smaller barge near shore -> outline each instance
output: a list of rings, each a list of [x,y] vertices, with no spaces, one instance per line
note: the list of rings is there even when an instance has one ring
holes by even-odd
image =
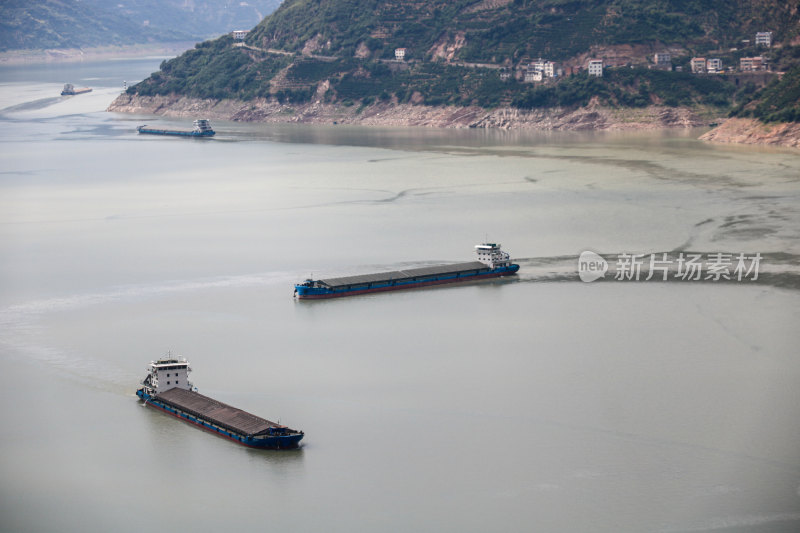
[[[166,413],[249,447],[272,449],[286,449],[297,448],[304,436],[304,432],[295,430],[228,405],[198,393],[188,379],[188,375],[191,369],[187,360],[182,357],[174,357],[169,356],[150,363],[147,374],[137,392],[137,396],[147,405],[158,409]]]
[[[462,263],[441,265],[380,273],[317,280],[309,279],[302,283],[295,285],[295,296],[300,299],[322,299],[377,292],[381,292],[444,284],[473,281],[515,274],[519,269],[519,265],[512,263],[509,254],[501,250],[501,245],[494,243],[484,243],[475,246],[478,257],[477,261]]]
[[[75,88],[73,84],[67,83],[64,87],[60,94],[63,96],[77,95],[87,93],[92,91],[92,88],[87,87],[81,88]]]
[[[215,131],[211,127],[209,120],[205,119],[198,119],[193,122],[193,128],[191,131],[171,130],[152,128],[148,128],[146,124],[138,127],[137,128],[138,133],[143,134],[191,137],[210,137],[215,135]]]

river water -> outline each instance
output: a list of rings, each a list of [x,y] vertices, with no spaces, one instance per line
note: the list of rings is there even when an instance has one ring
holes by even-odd
[[[800,157],[797,151],[700,143],[699,132],[568,134],[213,123],[218,136],[205,140],[137,136],[137,124],[189,129],[191,121],[103,112],[122,86],[156,70],[162,57],[98,63],[0,68],[0,413],[0,530],[18,532],[179,530],[353,531],[792,532],[800,530],[800,261]],[[282,452],[249,450],[139,405],[134,393],[148,363],[170,351],[188,357],[199,392],[307,432],[302,449]],[[304,279],[473,260],[473,244],[500,241],[522,267],[515,279],[324,301],[294,301],[291,285]],[[664,252],[673,266],[666,282],[625,276],[620,253],[662,258]],[[593,250],[610,263],[609,274],[592,284],[578,279],[578,256]],[[701,280],[680,279],[675,269],[682,251],[707,259]],[[706,278],[716,253],[731,253],[730,280]],[[62,98],[57,95],[65,82],[94,87],[90,94]],[[737,281],[734,268],[741,253],[750,269]]]

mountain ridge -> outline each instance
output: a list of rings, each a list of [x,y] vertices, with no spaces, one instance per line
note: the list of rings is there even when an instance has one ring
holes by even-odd
[[[249,29],[278,7],[280,0],[252,0],[237,2],[226,0],[131,0],[112,4],[105,0],[4,0],[0,5],[0,51],[55,49],[68,49],[114,45],[118,46],[148,43],[164,43],[201,40],[237,29]]]

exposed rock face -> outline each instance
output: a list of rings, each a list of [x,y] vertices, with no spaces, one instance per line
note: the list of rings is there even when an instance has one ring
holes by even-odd
[[[363,59],[369,57],[370,51],[365,42],[361,42],[358,46],[354,54],[354,57]]]
[[[718,127],[701,136],[701,140],[725,143],[766,144],[796,148],[800,148],[800,123],[785,123],[765,124],[756,119],[732,118],[727,120]]]
[[[470,13],[475,12],[500,8],[510,3],[513,0],[483,0],[482,2],[474,6],[467,9],[466,12]]]
[[[650,44],[631,44],[609,45],[593,45],[589,51],[563,62],[564,66],[580,66],[585,68],[590,59],[603,59],[604,67],[615,66],[638,65],[647,65],[648,59],[652,57],[653,53],[668,51],[675,56],[685,54],[685,49],[674,46],[666,46],[655,43]]]
[[[318,51],[322,48],[321,35],[315,35],[314,37],[306,42],[302,50],[302,55],[309,55],[314,53]]]
[[[434,59],[442,59],[447,61],[451,61],[454,59],[455,55],[466,43],[465,31],[455,33],[452,41],[446,36],[442,37],[429,51]]]
[[[556,108],[528,110],[506,107],[488,110],[480,107],[430,106],[407,104],[379,103],[364,107],[350,106],[317,102],[304,104],[281,104],[274,100],[255,100],[246,102],[234,100],[208,100],[174,96],[147,97],[122,94],[109,106],[108,111],[164,115],[174,117],[194,118],[201,117],[220,120],[264,122],[285,122],[330,124],[334,123],[385,126],[417,126],[459,128],[537,129],[544,130],[614,130],[657,129],[667,127],[692,127],[705,125],[690,109],[653,106],[641,109],[612,109],[594,105],[573,110]]]

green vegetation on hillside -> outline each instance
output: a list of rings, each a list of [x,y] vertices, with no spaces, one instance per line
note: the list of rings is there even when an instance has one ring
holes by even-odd
[[[338,99],[372,101],[376,98],[386,101],[392,98],[401,103],[418,99],[426,105],[450,105],[492,107],[497,106],[505,93],[518,89],[519,84],[502,82],[497,72],[484,69],[475,69],[431,63],[424,63],[409,69],[394,72],[383,63],[371,64],[364,70],[354,73],[347,73],[342,78],[332,82],[331,88]]]
[[[520,108],[585,106],[595,96],[601,104],[624,107],[641,107],[656,103],[671,106],[685,105],[728,106],[736,87],[723,76],[698,76],[687,73],[625,68],[607,69],[603,78],[589,77],[586,73],[543,85],[534,85],[513,80],[501,81],[498,69],[473,68],[436,62],[404,63],[361,60],[351,58],[330,60],[307,58],[297,60],[292,56],[270,53],[234,46],[231,38],[227,36],[203,44],[177,58],[163,63],[160,71],[136,86],[129,88],[129,92],[145,95],[178,94],[202,98],[233,98],[245,100],[257,97],[273,97],[294,102],[310,101],[323,82],[328,82],[328,89],[322,97],[329,102],[337,101],[367,104],[377,101],[415,102],[427,105],[447,105],[495,107],[504,103]]]
[[[756,86],[733,77],[623,67],[606,69],[602,78],[590,77],[585,73],[535,84],[519,82],[524,66],[540,55],[582,65],[594,46],[637,42],[662,51],[667,43],[674,43],[687,54],[672,60],[688,68],[691,47],[708,50],[726,43],[738,44],[743,33],[770,28],[775,42],[797,34],[799,11],[764,0],[733,0],[710,11],[702,0],[512,0],[508,2],[487,2],[480,0],[411,0],[400,2],[381,0],[286,0],[279,9],[250,32],[243,47],[227,36],[201,44],[185,54],[162,64],[161,70],[128,91],[142,95],[179,94],[202,98],[233,99],[274,98],[282,102],[302,103],[313,100],[363,106],[379,101],[418,104],[492,107],[508,105],[523,109],[586,106],[591,101],[615,107],[641,107],[653,104],[672,106],[704,106],[726,111],[739,101],[751,98]],[[778,66],[796,64],[800,55],[793,47],[760,50],[750,47],[734,54],[769,53]],[[407,61],[394,61],[394,48],[405,47]],[[514,76],[501,80],[501,65]],[[491,63],[495,68],[482,67],[479,63]],[[737,58],[726,55],[727,65]]]
[[[697,76],[687,73],[640,69],[618,68],[620,69],[607,69],[603,78],[590,77],[584,74],[569,78],[557,84],[533,87],[516,97],[511,104],[521,108],[586,106],[594,96],[600,104],[622,107],[642,107],[655,103],[671,106],[683,106],[702,105],[716,107],[724,107],[728,105],[735,91],[735,85],[722,76]]]
[[[463,39],[463,45],[455,51],[455,60],[503,63],[527,56],[563,60],[589,50],[592,45],[635,44],[659,43],[663,45],[673,44],[700,52],[723,47],[739,46],[742,38],[752,38],[755,32],[770,28],[776,41],[786,40],[800,33],[800,15],[796,3],[767,0],[735,0],[709,2],[705,0],[515,0],[509,2],[487,2],[483,0],[408,0],[401,2],[374,0],[285,0],[279,9],[255,28],[247,40],[255,46],[299,52],[311,42],[320,54],[352,57],[358,50],[372,58],[392,58],[395,47],[405,47],[410,58],[428,59],[438,45]]]
[[[270,86],[269,81],[277,72],[291,64],[291,56],[251,52],[245,53],[244,49],[231,47],[233,40],[229,35],[199,44],[193,49],[174,59],[162,62],[160,70],[142,82],[128,88],[128,92],[149,96],[159,94],[181,94],[192,97],[203,98],[234,98],[247,100],[258,97],[266,97],[270,95]]]
[[[129,94],[156,95],[180,94],[201,98],[233,98],[245,100],[272,96],[294,102],[309,101],[321,83],[328,81],[331,87],[323,97],[329,101],[368,101],[396,99],[401,102],[409,102],[417,92],[426,105],[478,105],[489,107],[498,105],[503,95],[520,89],[521,84],[501,81],[496,71],[444,65],[436,63],[424,63],[393,71],[386,63],[351,59],[328,61],[309,59],[297,61],[291,56],[262,52],[231,46],[233,40],[227,36],[201,45],[177,58],[162,63],[161,69],[142,82],[128,89]],[[276,79],[276,75],[282,71],[285,75]]]
[[[732,111],[731,115],[741,117],[753,117],[765,122],[800,122],[800,64],[787,71],[781,79],[776,79],[768,86],[752,95],[752,97]]]

